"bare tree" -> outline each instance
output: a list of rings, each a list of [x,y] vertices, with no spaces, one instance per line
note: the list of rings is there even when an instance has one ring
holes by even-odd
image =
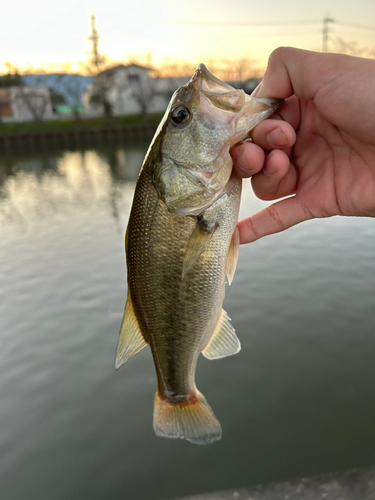
[[[337,37],[332,40],[333,50],[335,52],[361,57],[375,58],[375,46],[372,47],[360,46],[357,41],[345,41],[342,37]]]
[[[60,93],[65,95],[68,99],[67,98],[67,103],[71,106],[74,118],[77,120],[80,118],[80,111],[82,94],[85,89],[87,84],[79,75],[75,74],[59,74],[57,78],[56,82],[59,88]]]
[[[9,62],[6,62],[2,65],[7,68],[7,73],[0,75],[0,87],[5,87],[20,86],[24,85],[24,82],[23,82],[18,70],[17,66]]]
[[[18,106],[20,116],[24,115],[22,108],[26,108],[32,118],[34,122],[39,122],[43,120],[45,116],[50,102],[48,90],[44,88],[20,86],[21,87],[17,87],[17,92],[15,96],[16,105]]]
[[[157,71],[158,76],[164,78],[176,78],[181,77],[190,76],[194,73],[196,66],[195,64],[184,62],[183,61],[179,62],[167,60],[165,60],[159,67]]]
[[[157,77],[152,78],[148,77],[146,78],[142,78],[138,75],[133,75],[133,77],[129,79],[129,83],[132,90],[133,97],[140,107],[141,112],[144,116],[147,115],[150,106],[155,97],[155,94],[157,90],[158,81]]]
[[[250,58],[246,57],[236,59],[220,59],[210,58],[205,63],[209,70],[219,78],[225,81],[241,80],[242,81],[251,78],[259,77],[261,73],[258,63]],[[197,64],[194,64],[186,62],[180,62],[165,60],[158,69],[159,76],[164,77],[176,77],[191,76],[194,72]],[[205,61],[197,61],[201,63]]]

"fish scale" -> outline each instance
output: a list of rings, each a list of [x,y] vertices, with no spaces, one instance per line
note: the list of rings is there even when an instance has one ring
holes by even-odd
[[[189,83],[176,91],[146,155],[137,183],[126,235],[126,246],[128,277],[128,294],[115,362],[117,368],[149,343],[152,352],[158,380],[154,409],[154,428],[157,435],[175,438],[184,438],[196,444],[206,444],[221,438],[221,426],[204,397],[197,389],[195,383],[196,364],[201,351],[207,359],[217,359],[240,351],[240,344],[227,314],[222,308],[225,292],[225,277],[232,281],[238,256],[238,236],[236,232],[241,190],[241,180],[231,175],[232,163],[229,153],[229,148],[246,136],[250,129],[276,109],[277,102],[252,98],[215,78],[201,64]]]
[[[138,183],[134,207],[129,220],[128,249],[130,275],[137,278],[130,281],[130,292],[137,317],[147,319],[149,325],[145,324],[142,331],[146,340],[150,344],[157,367],[159,382],[169,394],[188,395],[195,389],[194,374],[196,361],[207,342],[221,310],[221,303],[217,304],[217,294],[224,295],[224,265],[231,237],[237,221],[237,210],[228,209],[232,215],[231,220],[226,219],[219,231],[213,237],[207,249],[196,264],[196,272],[188,274],[185,279],[181,280],[184,251],[196,223],[192,217],[181,218],[170,214],[162,200],[158,196],[152,182],[152,168],[144,168]],[[234,203],[238,206],[238,196],[231,196]],[[146,225],[149,229],[146,236],[142,229]],[[241,188],[238,182],[236,192]]]

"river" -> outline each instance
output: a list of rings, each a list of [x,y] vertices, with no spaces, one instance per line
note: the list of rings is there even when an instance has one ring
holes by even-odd
[[[184,441],[156,438],[151,425],[156,378],[150,350],[145,348],[117,372],[113,362],[126,295],[124,236],[135,184],[147,144],[135,147],[63,152],[48,155],[0,158],[0,497],[5,500],[47,499],[52,500],[158,500],[375,464],[375,223],[374,219],[336,218],[306,222],[287,231],[241,247],[239,263],[233,285],[228,289],[225,305],[242,344],[241,353],[219,361],[198,360],[197,383],[223,426],[222,440],[201,448]],[[248,180],[242,193],[241,216],[252,213],[267,205],[253,195]]]

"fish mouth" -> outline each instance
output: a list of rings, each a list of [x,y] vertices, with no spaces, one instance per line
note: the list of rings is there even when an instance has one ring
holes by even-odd
[[[234,88],[230,85],[220,80],[212,74],[209,71],[205,65],[201,63],[197,67],[195,72],[189,83],[189,86],[193,86],[198,93],[204,96],[217,108],[234,113],[240,111],[244,104],[245,100],[245,94],[243,90]]]
[[[203,63],[200,63],[197,67],[191,81],[196,85],[203,91],[218,94],[224,93],[231,92],[235,89],[233,87],[217,78],[211,73]]]
[[[245,114],[247,111],[245,103],[251,102],[254,98],[252,96],[248,95],[241,89],[237,89],[215,77],[202,62],[197,67],[195,72],[191,80],[192,83],[212,101],[214,105],[220,108],[234,112],[239,112],[242,110],[241,114]],[[255,99],[260,103],[263,103],[271,108],[277,109],[283,101],[282,99],[272,98],[259,98]]]

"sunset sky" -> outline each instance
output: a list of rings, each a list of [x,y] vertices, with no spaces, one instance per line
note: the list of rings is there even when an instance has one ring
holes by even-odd
[[[8,2],[0,17],[0,64],[8,61],[22,69],[30,65],[38,67],[53,63],[75,63],[87,59],[90,45],[87,39],[90,33],[90,15],[95,14],[97,28],[100,35],[100,51],[115,61],[128,61],[130,56],[144,58],[147,52],[152,52],[152,61],[156,66],[167,59],[174,60],[179,59],[194,63],[207,62],[211,59],[236,59],[245,57],[255,61],[263,68],[271,51],[281,45],[288,45],[314,50],[321,50],[323,18],[326,13],[337,22],[330,25],[331,37],[329,48],[333,50],[333,42],[338,36],[348,42],[356,41],[360,47],[375,47],[375,0],[317,0],[307,3],[300,0],[265,0],[261,1],[231,0],[230,7],[228,0],[106,0],[65,0],[61,2],[38,0],[31,2],[24,0],[20,2]],[[352,25],[363,25],[362,29]]]

